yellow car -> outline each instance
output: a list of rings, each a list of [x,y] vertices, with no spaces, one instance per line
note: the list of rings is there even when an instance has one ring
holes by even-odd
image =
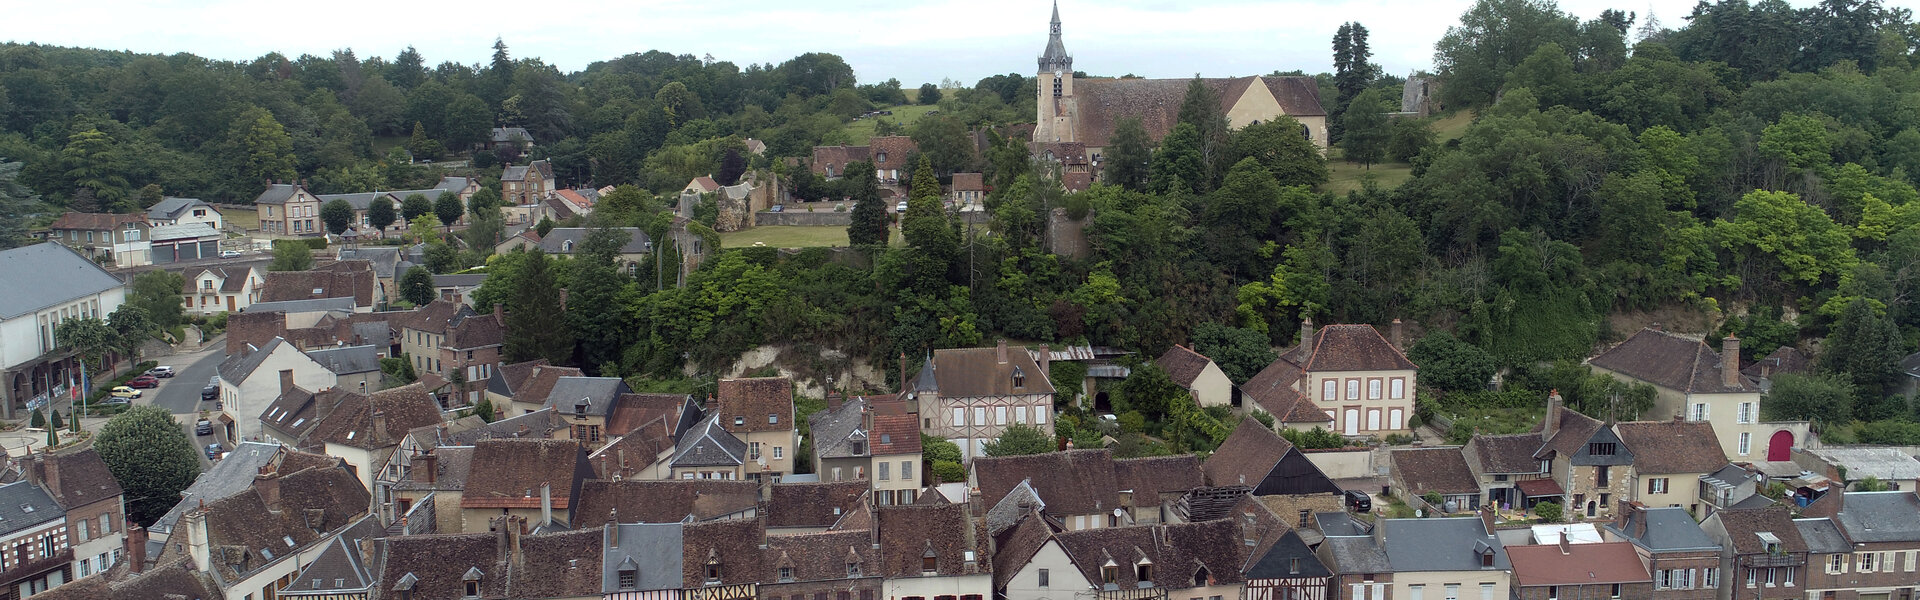
[[[115,386],[110,392],[110,397],[115,398],[120,398],[129,399],[141,397],[143,393],[139,390],[126,386]]]

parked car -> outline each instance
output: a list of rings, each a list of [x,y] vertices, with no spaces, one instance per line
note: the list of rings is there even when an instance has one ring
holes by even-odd
[[[220,390],[218,384],[210,383],[201,390],[201,400],[204,401],[217,399],[220,394]]]
[[[908,202],[903,200],[896,203],[896,212],[903,213],[908,209]]]
[[[209,460],[217,460],[225,448],[219,443],[211,443],[206,446],[204,451],[206,456]]]
[[[129,381],[128,385],[133,388],[137,388],[141,389],[158,387],[158,379],[151,375],[141,375]]]
[[[141,397],[143,393],[141,391],[128,386],[117,386],[112,388],[109,395],[113,398],[122,398],[129,399]]]
[[[1345,502],[1348,508],[1355,512],[1371,512],[1372,507],[1370,496],[1364,492],[1356,490],[1345,490],[1343,494]]]
[[[209,435],[213,432],[212,421],[205,419],[201,419],[197,421],[195,431],[197,435]]]
[[[157,366],[149,371],[147,374],[159,378],[170,378],[175,376],[176,373],[172,366]]]
[[[101,405],[123,405],[130,404],[131,399],[124,397],[109,397],[97,403]]]
[[[772,212],[777,213],[784,212],[784,205],[773,205],[768,212]]]
[[[224,259],[241,257],[243,253],[238,250],[225,250],[220,252],[220,258]]]

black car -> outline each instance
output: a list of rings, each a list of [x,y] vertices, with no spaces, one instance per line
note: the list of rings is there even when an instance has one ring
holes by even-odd
[[[1371,512],[1372,507],[1370,496],[1364,492],[1356,490],[1345,490],[1343,493],[1345,503],[1348,509],[1356,512]]]
[[[218,384],[210,384],[202,388],[201,395],[201,399],[204,401],[217,399],[220,394],[220,390]]]
[[[204,436],[212,434],[213,428],[211,421],[207,419],[200,419],[196,424],[196,435]]]

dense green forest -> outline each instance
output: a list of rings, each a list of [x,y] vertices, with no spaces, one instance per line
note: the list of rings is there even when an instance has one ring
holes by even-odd
[[[860,85],[840,57],[809,53],[777,65],[747,66],[656,52],[630,55],[568,74],[498,46],[490,65],[427,67],[418,53],[360,60],[348,51],[290,59],[274,54],[246,63],[19,45],[0,48],[0,158],[0,197],[16,230],[34,202],[133,207],[160,192],[244,202],[268,179],[309,178],[318,193],[401,187],[436,174],[406,160],[467,151],[496,124],[527,127],[566,184],[623,185],[587,225],[665,229],[663,194],[715,169],[748,136],[769,144],[752,166],[787,176],[795,189],[856,198],[853,250],[746,248],[719,253],[675,288],[670,250],[633,277],[612,267],[614,238],[572,261],[525,253],[493,257],[480,303],[505,302],[513,313],[512,358],[548,357],[599,372],[671,380],[721,367],[757,344],[787,344],[822,376],[843,372],[854,359],[915,362],[930,349],[991,343],[994,338],[1123,346],[1151,357],[1175,343],[1194,343],[1242,380],[1297,337],[1297,323],[1412,321],[1433,334],[1416,346],[1427,402],[1537,403],[1538,391],[1558,387],[1592,410],[1616,393],[1575,365],[1600,343],[1622,339],[1608,315],[1661,311],[1703,315],[1717,337],[1737,333],[1748,361],[1790,344],[1817,351],[1818,374],[1779,378],[1769,417],[1864,423],[1829,435],[1920,444],[1914,409],[1897,391],[1900,358],[1920,345],[1920,53],[1920,34],[1909,11],[1862,0],[1829,0],[1798,10],[1779,0],[1701,2],[1677,30],[1616,10],[1583,21],[1546,0],[1479,0],[1434,47],[1439,96],[1448,114],[1471,116],[1464,130],[1441,135],[1429,120],[1381,116],[1396,108],[1401,82],[1369,63],[1364,26],[1350,23],[1332,38],[1337,72],[1318,76],[1339,137],[1337,161],[1407,163],[1408,182],[1331,194],[1327,162],[1284,121],[1232,130],[1204,87],[1192,86],[1174,131],[1155,144],[1135,122],[1116,129],[1102,184],[1076,195],[1061,191],[1055,166],[1032,161],[1022,140],[994,137],[983,154],[959,142],[970,128],[1024,122],[1033,114],[1034,79],[1013,73],[938,92],[941,113],[908,127],[921,149],[900,245],[889,247],[877,187],[857,179],[822,182],[783,166],[816,144],[843,143],[850,118],[909,100],[898,81]],[[1175,448],[1205,448],[1225,432],[1214,418],[1148,397],[1165,391],[1147,376],[1129,400]],[[936,180],[958,169],[987,172],[991,223],[967,228],[940,209]],[[1045,214],[1056,207],[1085,222],[1091,256],[1065,259],[1045,251]],[[1507,369],[1509,392],[1479,392],[1488,375]],[[405,137],[404,150],[374,153],[376,139]],[[478,153],[475,166],[523,159]]]

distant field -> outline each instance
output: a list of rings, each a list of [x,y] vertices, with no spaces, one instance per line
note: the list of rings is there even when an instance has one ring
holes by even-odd
[[[227,205],[216,207],[226,222],[232,225],[242,227],[249,231],[255,231],[259,229],[258,213],[250,207]]]
[[[1433,125],[1439,142],[1444,142],[1462,137],[1476,115],[1470,110],[1461,110],[1440,118]]]
[[[865,118],[854,121],[848,124],[845,130],[852,139],[852,145],[864,145],[873,136],[877,120],[882,119],[904,126],[908,126],[926,114],[939,108],[933,105],[903,105],[883,109],[893,111],[892,115],[873,118]],[[909,95],[917,94],[917,90],[908,90]]]
[[[850,245],[845,227],[835,226],[760,226],[745,230],[720,233],[723,248],[752,247],[757,242],[762,242],[764,246],[780,248],[825,247],[844,247]],[[898,228],[891,228],[890,233],[890,244],[900,246],[903,242]]]
[[[1411,165],[1407,163],[1385,163],[1373,165],[1370,170],[1364,166],[1347,162],[1336,157],[1330,157],[1328,164],[1331,180],[1322,188],[1337,195],[1344,195],[1348,192],[1363,189],[1363,184],[1367,177],[1372,176],[1380,189],[1393,189],[1411,179]]]

